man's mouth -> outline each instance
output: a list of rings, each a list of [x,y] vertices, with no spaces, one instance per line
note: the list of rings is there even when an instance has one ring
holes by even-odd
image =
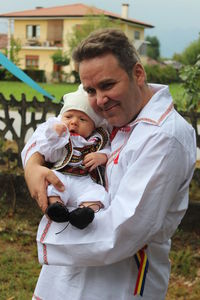
[[[109,107],[105,107],[104,106],[103,111],[106,112],[110,111],[117,106],[119,105],[116,103],[113,104],[108,106]]]

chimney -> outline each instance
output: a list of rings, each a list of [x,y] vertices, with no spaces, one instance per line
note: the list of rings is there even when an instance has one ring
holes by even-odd
[[[121,17],[127,19],[128,17],[129,4],[125,3],[123,3],[122,6],[122,10]]]

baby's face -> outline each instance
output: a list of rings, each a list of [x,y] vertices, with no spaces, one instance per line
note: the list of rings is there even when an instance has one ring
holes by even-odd
[[[95,125],[91,118],[84,113],[84,112],[76,110],[70,110],[65,112],[64,112],[61,119],[63,123],[67,126],[70,132],[70,133],[74,133],[79,135],[85,138],[89,137],[95,128]]]

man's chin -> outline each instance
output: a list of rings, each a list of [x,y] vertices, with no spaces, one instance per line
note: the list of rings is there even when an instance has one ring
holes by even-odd
[[[128,122],[118,119],[120,118],[114,117],[104,117],[107,121],[109,125],[110,125],[114,127],[121,127],[126,125],[127,123]]]

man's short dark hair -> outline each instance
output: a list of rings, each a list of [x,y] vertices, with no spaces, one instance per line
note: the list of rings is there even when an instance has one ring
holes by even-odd
[[[85,60],[97,57],[98,56],[102,56],[105,54],[110,53],[114,55],[117,59],[120,65],[127,73],[132,78],[132,73],[133,67],[137,62],[141,62],[139,56],[135,48],[124,33],[124,32],[118,29],[109,28],[105,29],[98,30],[93,32],[77,46],[74,50],[72,56],[76,64],[78,64]]]

